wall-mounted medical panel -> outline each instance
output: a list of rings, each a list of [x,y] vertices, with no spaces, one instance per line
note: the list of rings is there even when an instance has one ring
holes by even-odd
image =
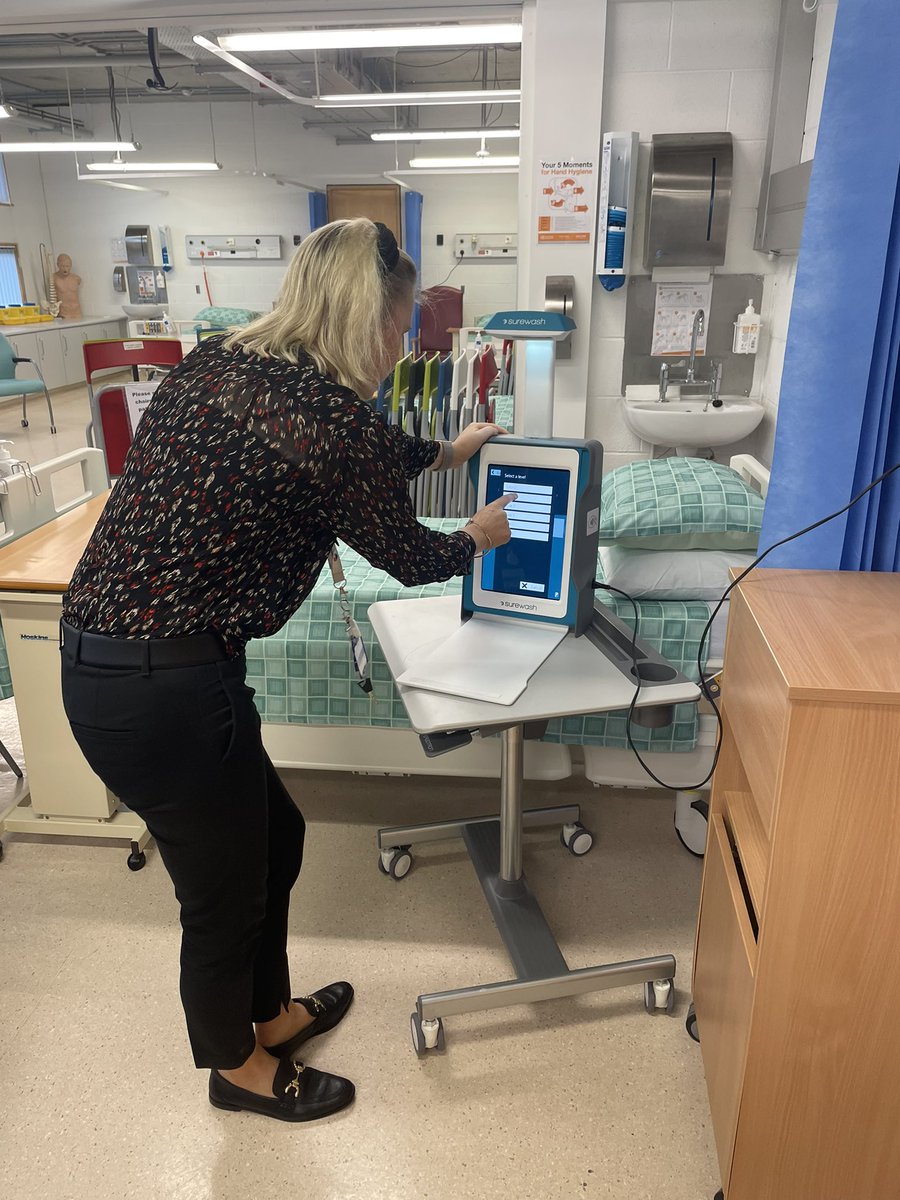
[[[644,263],[647,269],[675,266],[715,266],[724,263],[733,174],[733,147],[731,133],[655,134],[652,139],[646,212]]]
[[[185,245],[188,260],[197,262],[209,260],[227,261],[240,259],[275,260],[282,258],[281,235],[260,235],[256,234],[222,235],[185,235]]]
[[[484,234],[474,233],[472,234],[457,234],[455,238],[454,255],[456,259],[474,259],[488,261],[515,260],[517,255],[517,235],[513,233],[504,233]]]

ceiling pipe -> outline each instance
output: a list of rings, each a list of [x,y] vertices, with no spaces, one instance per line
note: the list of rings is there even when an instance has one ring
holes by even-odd
[[[146,53],[142,55],[107,55],[59,57],[35,59],[0,59],[0,72],[20,72],[33,70],[72,69],[93,69],[107,67],[148,67],[148,57]],[[182,57],[167,56],[160,59],[160,66],[172,68],[190,66],[190,62]]]

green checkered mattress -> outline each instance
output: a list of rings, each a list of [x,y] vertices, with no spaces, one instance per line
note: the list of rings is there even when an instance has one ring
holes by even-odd
[[[371,699],[360,690],[351,663],[345,630],[328,568],[323,570],[310,597],[280,631],[271,637],[251,641],[247,648],[247,683],[256,690],[256,703],[264,721],[276,724],[374,726],[409,729],[409,720],[367,616],[368,606],[378,600],[460,594],[461,579],[406,589],[347,547],[341,545],[340,552],[354,613],[368,649],[374,690]],[[638,633],[690,678],[697,679],[697,653],[701,635],[710,613],[706,603],[638,601],[640,619]],[[624,712],[559,719],[551,723],[545,740],[557,743],[618,747],[628,746]],[[632,737],[639,750],[687,751],[693,748],[697,734],[697,705],[677,705],[674,724],[654,731],[632,726]],[[634,617],[629,601],[603,593],[600,598],[630,626]],[[423,522],[430,527],[448,532],[460,526],[457,521],[428,519]]]
[[[279,724],[377,726],[388,728],[410,728],[408,718],[368,619],[368,606],[376,600],[460,594],[461,579],[407,589],[372,566],[349,548],[341,546],[341,556],[356,617],[369,651],[374,692],[371,700],[359,689],[350,663],[348,643],[328,568],[324,569],[309,599],[278,633],[268,638],[251,641],[247,648],[248,683],[256,689],[256,704],[265,722]],[[697,679],[697,649],[710,610],[704,602],[637,601],[640,618],[638,633],[690,678]],[[628,746],[624,712],[564,718],[551,722],[545,740],[557,743],[615,747]],[[694,747],[697,733],[697,706],[689,704],[676,706],[674,724],[654,731],[632,726],[632,737],[639,750],[688,751]],[[0,631],[0,699],[12,696],[12,688],[5,644]],[[600,598],[630,626],[634,615],[627,600],[601,593]],[[459,527],[453,520],[425,520],[428,526],[446,531]]]

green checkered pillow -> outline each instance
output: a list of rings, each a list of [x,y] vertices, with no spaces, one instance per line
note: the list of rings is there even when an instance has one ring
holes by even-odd
[[[195,314],[194,320],[201,321],[207,321],[214,326],[225,328],[247,325],[261,315],[258,311],[244,308],[209,306]]]
[[[599,543],[649,550],[691,548],[753,550],[757,548],[764,505],[763,499],[747,485],[732,468],[706,460],[684,456],[634,462],[613,471],[603,478]]]

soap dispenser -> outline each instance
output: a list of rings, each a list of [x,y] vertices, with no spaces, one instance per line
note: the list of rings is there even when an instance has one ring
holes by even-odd
[[[746,309],[738,317],[734,325],[733,353],[738,354],[757,354],[760,326],[759,316],[754,309],[753,299],[749,299]]]

